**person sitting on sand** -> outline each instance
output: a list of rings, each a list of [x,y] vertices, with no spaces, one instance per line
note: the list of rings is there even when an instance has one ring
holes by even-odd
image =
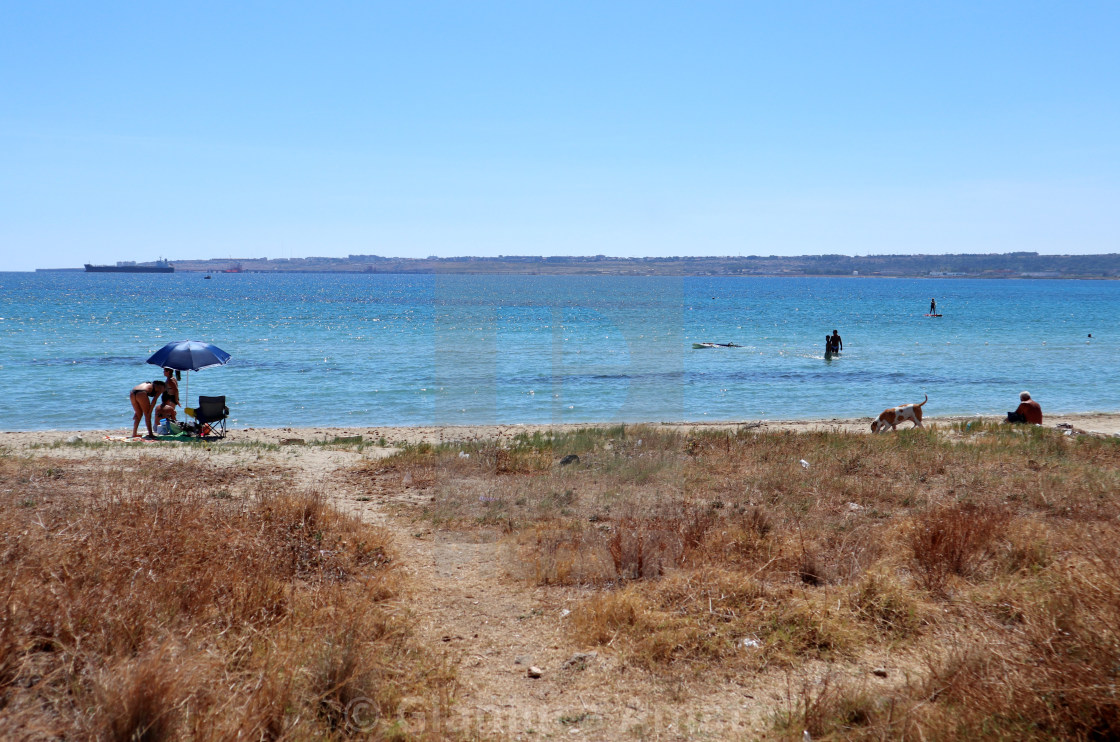
[[[174,405],[166,401],[166,397],[154,407],[153,414],[153,419],[157,421],[161,419],[166,419],[171,422],[176,422],[176,411]]]
[[[176,408],[179,403],[178,394],[178,386],[175,378],[173,369],[165,368],[163,370],[165,378],[165,389],[160,403],[156,409],[155,414],[155,419],[166,418],[172,422],[176,421]]]
[[[1024,391],[1019,394],[1021,402],[1017,409],[1013,412],[1008,413],[1007,422],[1015,422],[1042,425],[1043,419],[1041,408],[1038,402],[1032,399],[1029,392]]]
[[[139,421],[143,418],[146,424],[148,437],[154,437],[152,422],[152,414],[154,406],[154,401],[166,388],[165,380],[157,380],[142,383],[133,388],[130,393],[130,401],[134,412],[133,421],[134,425],[132,437],[137,437]]]

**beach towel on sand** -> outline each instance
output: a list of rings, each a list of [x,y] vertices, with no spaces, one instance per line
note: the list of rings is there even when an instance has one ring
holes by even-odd
[[[160,435],[155,438],[159,441],[180,441],[201,440],[196,436],[191,435],[185,432],[180,432],[176,434]]]

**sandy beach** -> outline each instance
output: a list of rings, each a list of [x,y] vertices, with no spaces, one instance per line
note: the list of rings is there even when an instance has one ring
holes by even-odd
[[[499,440],[521,434],[548,430],[561,431],[617,425],[608,422],[571,424],[501,424],[458,426],[377,426],[257,428],[231,429],[225,441],[283,444],[308,443],[360,436],[367,442],[377,442],[383,438],[387,447],[401,444],[440,443],[461,441]],[[752,420],[709,422],[657,422],[643,423],[684,433],[699,429],[734,429],[748,427],[762,431],[798,433],[826,431],[870,433],[871,417],[858,418],[823,418],[811,420]],[[122,429],[84,430],[8,431],[0,432],[0,445],[17,448],[46,445],[66,441],[78,436],[87,442],[107,440],[125,442],[130,431]],[[1109,436],[1120,435],[1120,413],[1093,412],[1045,417],[1045,428],[1070,426],[1081,433]],[[998,422],[1003,418],[984,416],[927,416],[924,421],[925,426],[949,427],[954,424],[972,422]],[[144,441],[146,446],[159,445],[154,441]],[[907,422],[900,429],[911,427]]]

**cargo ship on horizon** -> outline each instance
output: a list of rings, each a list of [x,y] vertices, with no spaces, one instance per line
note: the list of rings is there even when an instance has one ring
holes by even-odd
[[[175,269],[171,262],[161,259],[152,263],[137,263],[133,261],[120,261],[115,265],[100,265],[84,264],[85,272],[139,273],[173,273]]]

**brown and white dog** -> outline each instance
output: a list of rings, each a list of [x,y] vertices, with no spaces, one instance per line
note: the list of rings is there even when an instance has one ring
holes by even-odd
[[[898,424],[908,420],[914,423],[914,427],[922,427],[922,407],[928,400],[928,394],[922,403],[902,405],[884,410],[870,426],[873,433],[883,432],[888,426],[894,431]]]

